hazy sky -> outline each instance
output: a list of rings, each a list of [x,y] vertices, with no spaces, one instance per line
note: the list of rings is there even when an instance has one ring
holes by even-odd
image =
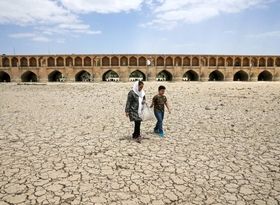
[[[130,54],[143,53],[202,54],[273,54],[280,55],[280,0],[0,0],[0,53],[11,54],[61,54],[104,53],[108,54],[115,53]]]

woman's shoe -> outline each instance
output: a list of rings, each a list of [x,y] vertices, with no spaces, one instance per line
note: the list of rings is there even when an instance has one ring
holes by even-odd
[[[142,137],[140,135],[134,140],[138,143],[141,143]]]

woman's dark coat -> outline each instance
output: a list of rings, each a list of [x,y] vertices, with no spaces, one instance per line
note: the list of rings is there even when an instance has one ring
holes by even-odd
[[[142,120],[139,116],[138,112],[139,104],[139,97],[132,89],[128,94],[127,101],[125,109],[126,114],[127,113],[129,113],[129,117],[130,121],[142,121]],[[142,104],[145,102],[145,96],[144,96]]]

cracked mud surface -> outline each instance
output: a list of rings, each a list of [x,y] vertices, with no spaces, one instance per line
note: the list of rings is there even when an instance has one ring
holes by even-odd
[[[26,85],[5,84],[0,87],[0,205],[15,204],[150,204],[158,205],[163,204],[260,204],[275,205],[280,204],[280,83],[163,83],[167,88],[166,94],[172,108],[172,115],[165,114],[164,127],[167,136],[163,139],[152,133],[154,122],[143,122],[141,128],[144,139],[141,144],[134,142],[130,138],[133,127],[123,112],[127,95],[132,83],[102,83],[100,84],[72,84]],[[149,103],[160,83],[150,82],[145,84],[146,96]]]

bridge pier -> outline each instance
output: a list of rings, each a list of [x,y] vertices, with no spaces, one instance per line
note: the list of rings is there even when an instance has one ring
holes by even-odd
[[[250,77],[250,81],[255,82],[259,81],[258,80],[258,77],[257,77],[253,76],[255,77]]]
[[[200,81],[203,82],[207,82],[208,81],[208,77],[200,77]]]

